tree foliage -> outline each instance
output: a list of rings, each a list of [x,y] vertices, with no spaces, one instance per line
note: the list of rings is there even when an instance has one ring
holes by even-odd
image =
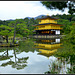
[[[8,36],[12,36],[13,34],[13,28],[12,28],[8,26],[1,25],[0,28],[0,35],[7,37],[6,38],[7,44],[8,42]]]
[[[72,21],[75,21],[75,15],[72,19]]]
[[[60,19],[58,20],[58,24],[62,24],[63,25],[62,28],[64,29],[61,30],[61,34],[64,33],[62,34],[66,34],[70,33],[71,29],[69,28],[71,27],[73,23],[75,23],[74,21],[69,22],[71,21],[68,20]]]
[[[1,30],[0,35],[4,36],[5,35],[11,36],[12,35],[13,37],[15,32],[15,37],[26,37],[33,34],[34,26],[31,25],[35,25],[38,24],[39,21],[38,20],[34,18],[29,18],[31,19],[27,18],[23,18],[25,19],[16,19],[12,21],[7,20],[5,21],[1,21],[0,19],[0,27],[3,27],[1,28],[0,28],[0,32]],[[56,14],[58,15],[52,15],[52,17],[56,17],[59,18],[58,23],[59,24],[63,24],[62,28],[64,29],[61,30],[61,34],[66,34],[70,33],[71,29],[70,31],[70,26],[73,25],[75,25],[74,19],[75,15],[68,15],[64,14],[62,15]],[[4,30],[3,28],[4,26]]]
[[[66,8],[70,9],[68,11],[68,13],[72,15],[73,14],[75,13],[75,1],[69,1],[61,2],[57,2],[45,1],[41,1],[41,3],[49,9],[58,9],[64,11],[65,7]]]

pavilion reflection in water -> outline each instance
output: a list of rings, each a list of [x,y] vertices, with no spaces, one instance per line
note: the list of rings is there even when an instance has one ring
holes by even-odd
[[[56,52],[58,48],[61,48],[62,43],[60,42],[60,38],[56,38],[58,39],[36,39],[35,44],[34,42],[35,48],[38,48],[39,53],[37,54],[42,55],[43,55],[49,58],[51,56]]]
[[[39,52],[38,55],[42,55],[48,58],[48,59],[51,60],[49,65],[48,65],[50,70],[50,74],[51,72],[56,74],[56,73],[63,74],[63,73],[66,74],[68,72],[68,69],[72,68],[72,65],[69,62],[70,62],[70,57],[68,58],[68,61],[66,61],[66,58],[63,57],[59,57],[57,56],[57,57],[52,58],[56,52],[57,52],[58,48],[62,48],[61,46],[64,45],[61,43],[61,41],[60,41],[61,39],[60,38],[56,38],[56,39],[36,39],[36,41],[35,42],[34,45],[35,45],[35,48],[38,48],[38,51]],[[50,56],[51,58],[49,59]],[[52,59],[54,59],[53,61]],[[51,56],[52,56],[52,57]],[[52,59],[51,59],[52,58]],[[54,58],[55,58],[55,59]]]

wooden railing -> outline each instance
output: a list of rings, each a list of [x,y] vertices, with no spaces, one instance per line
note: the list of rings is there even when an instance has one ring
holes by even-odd
[[[34,34],[33,37],[34,38],[61,38],[61,36],[59,35],[42,35],[36,34],[38,35]]]

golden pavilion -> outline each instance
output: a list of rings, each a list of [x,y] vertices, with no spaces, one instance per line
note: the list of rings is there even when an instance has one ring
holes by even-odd
[[[60,31],[62,28],[61,27],[62,25],[57,23],[57,20],[59,19],[55,18],[52,17],[48,15],[42,18],[37,19],[39,20],[39,24],[35,25],[32,25],[36,28],[34,30],[35,34],[33,36],[36,38],[51,38],[51,36],[54,36],[56,37],[60,35]],[[53,38],[54,37],[52,37],[52,38]]]
[[[62,43],[60,43],[60,39],[59,38],[57,39],[36,39],[35,43],[34,44],[35,48],[38,48],[38,52],[40,52],[38,54],[48,57],[52,56],[55,52],[57,52],[58,47],[59,48],[63,48],[61,47]]]

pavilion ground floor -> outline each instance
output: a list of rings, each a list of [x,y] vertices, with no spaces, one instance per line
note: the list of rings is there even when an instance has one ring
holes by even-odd
[[[39,39],[44,38],[50,38],[48,39],[53,38],[62,38],[61,35],[39,35],[35,34],[34,36],[33,34],[33,38],[41,38]]]
[[[50,29],[52,30],[36,30],[34,35],[60,35],[60,30],[56,30]]]

